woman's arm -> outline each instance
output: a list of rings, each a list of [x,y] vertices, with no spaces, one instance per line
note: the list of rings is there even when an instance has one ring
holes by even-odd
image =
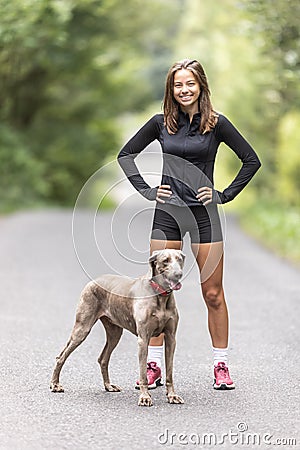
[[[160,115],[155,115],[127,142],[121,150],[117,158],[121,167],[128,179],[137,191],[149,200],[155,200],[156,198],[158,187],[152,188],[147,184],[141,175],[136,165],[134,160],[138,155],[142,151],[153,141],[159,137],[160,132],[159,119]]]
[[[233,150],[242,162],[242,166],[237,175],[232,182],[223,192],[215,191],[215,200],[219,203],[226,203],[234,199],[249,182],[260,167],[261,163],[255,151],[228,119],[220,114],[216,128],[216,136],[219,141],[223,142]]]

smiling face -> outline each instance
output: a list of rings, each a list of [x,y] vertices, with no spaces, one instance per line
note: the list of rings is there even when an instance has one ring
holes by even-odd
[[[181,107],[182,111],[191,115],[197,113],[199,110],[198,101],[201,91],[200,86],[192,71],[185,69],[180,69],[175,72],[174,77],[174,83],[173,94],[175,99]]]

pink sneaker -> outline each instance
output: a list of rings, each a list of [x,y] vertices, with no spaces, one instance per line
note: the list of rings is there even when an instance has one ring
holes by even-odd
[[[161,370],[159,366],[158,367],[156,362],[151,361],[147,363],[147,371],[148,389],[154,389],[159,386],[163,385],[161,381]],[[136,389],[140,389],[139,383],[139,379],[136,383],[135,387]]]
[[[221,390],[226,390],[233,389],[236,387],[235,386],[231,378],[230,379],[229,370],[227,366],[226,366],[224,362],[219,362],[217,366],[214,367],[214,386],[213,384],[214,389]]]

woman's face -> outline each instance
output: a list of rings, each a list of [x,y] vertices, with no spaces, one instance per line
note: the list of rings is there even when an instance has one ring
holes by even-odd
[[[175,99],[179,104],[184,112],[190,112],[194,113],[198,112],[198,100],[201,91],[200,86],[194,75],[190,70],[186,69],[180,69],[175,72],[174,77],[174,89],[173,94]]]

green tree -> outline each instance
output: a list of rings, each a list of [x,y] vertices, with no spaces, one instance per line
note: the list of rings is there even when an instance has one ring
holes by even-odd
[[[30,165],[25,170],[34,170],[39,167],[36,175],[42,175],[44,185],[42,192],[37,186],[36,195],[63,204],[73,204],[82,185],[110,153],[114,156],[119,145],[118,127],[115,120],[123,112],[129,109],[139,109],[157,97],[156,83],[158,66],[152,62],[161,51],[161,55],[167,52],[171,44],[167,38],[174,23],[172,13],[177,10],[177,3],[169,0],[163,4],[157,0],[146,2],[139,0],[120,1],[116,0],[10,0],[0,0],[0,98],[2,106],[0,113],[1,121],[6,128],[6,133],[18,134],[18,140],[10,140],[16,145],[20,144],[28,159],[39,163]],[[3,146],[3,150],[13,162],[17,152]],[[153,25],[154,19],[164,25],[157,34]]]
[[[300,87],[299,83],[300,71],[300,3],[296,0],[253,0],[249,2],[243,1],[242,4],[251,22],[249,33],[255,37],[255,42],[260,53],[260,60],[267,70],[265,79],[261,82],[262,99],[264,103],[265,112],[263,118],[269,138],[269,154],[265,168],[269,190],[271,196],[278,195],[279,200],[291,205],[299,205],[300,158],[297,126],[299,126],[300,98]],[[264,129],[260,129],[258,134],[262,135]]]
[[[298,110],[288,112],[281,120],[278,132],[279,140],[276,155],[276,177],[274,177],[275,183],[275,189],[278,199],[284,199],[284,201],[291,205],[300,207],[300,158],[299,154],[300,144],[300,136],[299,132],[300,122],[300,111]]]

